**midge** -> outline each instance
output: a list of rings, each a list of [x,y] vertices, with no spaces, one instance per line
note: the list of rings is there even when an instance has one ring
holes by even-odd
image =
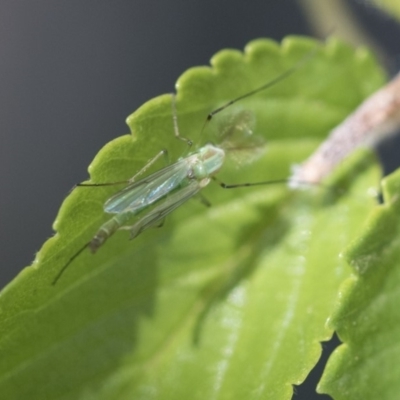
[[[191,198],[196,195],[214,179],[223,189],[287,182],[287,179],[228,185],[217,180],[215,176],[224,164],[226,153],[232,150],[244,150],[253,149],[258,145],[247,137],[247,142],[244,146],[241,140],[237,147],[233,143],[232,130],[228,130],[219,145],[208,144],[173,163],[139,180],[135,179],[142,174],[159,158],[166,153],[163,149],[129,180],[121,182],[97,183],[92,184],[80,183],[77,187],[98,187],[126,183],[126,187],[108,199],[103,206],[105,212],[115,215],[100,227],[91,240],[78,250],[61,269],[53,280],[52,285],[56,284],[69,265],[88,247],[93,254],[118,230],[130,230],[130,238],[133,239],[148,228],[161,226],[166,216]],[[290,68],[263,85],[232,100],[208,114],[203,129],[213,116],[239,101],[265,90],[283,80],[292,74],[317,51],[315,47]],[[241,139],[249,133],[248,125],[250,113],[242,112],[237,115],[236,125],[232,127],[242,135]],[[172,93],[172,118],[175,137],[185,142],[190,147],[194,144],[191,140],[180,135],[177,116],[175,95]],[[133,217],[142,214],[132,225],[126,225]],[[205,199],[201,198],[204,204],[209,205]]]

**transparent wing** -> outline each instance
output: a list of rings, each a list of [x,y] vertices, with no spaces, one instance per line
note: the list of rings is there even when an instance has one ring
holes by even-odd
[[[127,211],[139,211],[163,197],[178,186],[187,175],[188,169],[187,163],[183,159],[160,170],[136,182],[130,184],[107,200],[104,205],[104,211],[108,213],[116,214]]]
[[[253,129],[255,125],[255,118],[254,113],[248,110],[245,110],[240,107],[236,106],[235,108],[225,115],[219,117],[217,129],[214,134],[215,138],[219,143],[223,143],[227,141],[235,142],[242,141],[249,137],[253,135]]]
[[[131,239],[133,239],[146,229],[157,226],[163,221],[165,217],[176,209],[200,191],[202,187],[198,181],[192,181],[189,185],[177,191],[169,196],[161,203],[137,221],[136,223],[129,227],[124,227],[121,229],[128,229],[131,233]]]
[[[237,109],[220,121],[217,135],[220,145],[236,163],[250,162],[261,155],[265,148],[265,144],[262,138],[253,134],[253,129],[255,125],[255,117],[253,113],[248,110]]]

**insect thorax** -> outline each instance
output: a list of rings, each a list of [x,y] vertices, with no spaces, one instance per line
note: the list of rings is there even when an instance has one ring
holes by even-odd
[[[191,163],[190,169],[190,173],[188,175],[189,178],[199,180],[212,176],[218,172],[222,166],[225,158],[225,154],[224,150],[215,146],[208,144],[201,148],[195,153],[191,157],[190,163]]]

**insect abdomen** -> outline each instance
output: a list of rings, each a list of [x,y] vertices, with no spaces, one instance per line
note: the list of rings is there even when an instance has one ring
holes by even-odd
[[[89,247],[92,253],[95,253],[98,249],[100,247],[104,244],[106,240],[116,232],[121,226],[136,213],[126,212],[114,216],[113,218],[103,224],[99,229],[93,238],[90,242],[88,247]]]

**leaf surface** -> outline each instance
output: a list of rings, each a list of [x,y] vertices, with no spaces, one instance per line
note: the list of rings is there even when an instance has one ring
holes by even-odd
[[[399,212],[400,174],[398,170],[383,181],[384,202],[368,219],[364,231],[351,245],[345,256],[354,267],[355,272],[341,287],[341,304],[333,318],[332,325],[337,331],[344,344],[337,349],[330,360],[320,385],[320,390],[331,394],[336,399],[396,399],[400,390],[400,362],[399,328],[400,320],[398,309],[400,298],[400,258],[399,235],[400,227]]]
[[[376,204],[367,191],[378,182],[378,173],[369,156],[360,153],[331,178],[344,185],[341,196],[322,189],[293,193],[281,186],[272,186],[223,190],[212,182],[203,192],[213,205],[207,209],[194,199],[183,206],[167,219],[162,228],[147,231],[130,243],[125,232],[118,232],[94,255],[84,251],[71,265],[55,287],[51,283],[58,271],[110,216],[102,212],[103,203],[119,189],[110,187],[76,189],[65,200],[54,225],[57,234],[45,243],[32,266],[27,268],[0,294],[0,391],[6,399],[91,399],[153,399],[230,399],[235,398],[290,399],[293,384],[301,383],[317,360],[321,351],[319,342],[331,337],[332,329],[324,325],[333,311],[339,286],[351,271],[340,254],[344,247],[358,233],[367,214]],[[333,127],[383,83],[384,77],[371,55],[362,49],[355,52],[342,43],[332,39],[323,47],[311,39],[292,37],[284,40],[281,46],[270,40],[255,40],[242,52],[225,49],[212,58],[212,67],[195,67],[184,73],[177,82],[177,114],[181,134],[201,146],[223,126],[233,109],[250,110],[256,118],[255,134],[264,137],[267,151],[261,158],[246,165],[227,164],[217,177],[227,183],[264,181],[288,176],[291,166],[308,156]],[[120,181],[132,176],[161,149],[168,149],[171,162],[188,153],[184,143],[174,138],[170,94],[149,101],[127,119],[132,134],[114,139],[99,152],[89,168],[92,182]],[[202,130],[206,115],[228,101],[260,86],[292,66],[316,46],[321,46],[313,58],[287,79],[268,90],[242,101],[217,116]],[[162,168],[162,164],[153,166],[146,173]]]

